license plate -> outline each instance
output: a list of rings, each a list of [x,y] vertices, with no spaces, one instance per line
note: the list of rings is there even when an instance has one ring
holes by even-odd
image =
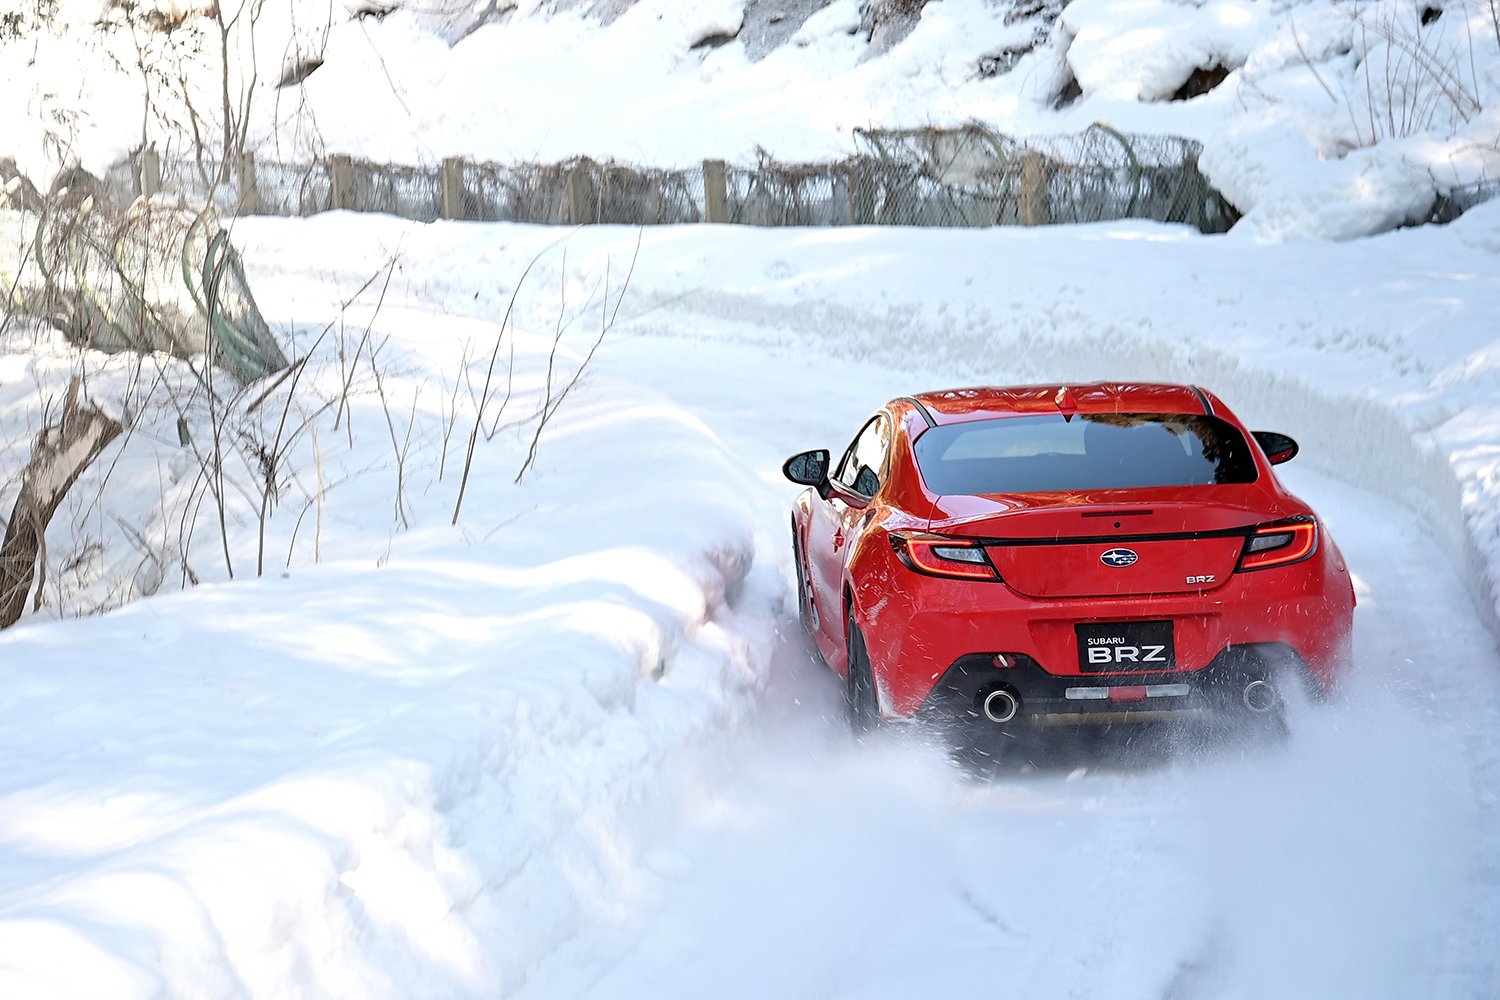
[[[1080,623],[1074,626],[1078,642],[1079,668],[1088,673],[1113,672],[1152,672],[1173,670],[1176,665],[1172,621],[1157,621],[1105,623]]]

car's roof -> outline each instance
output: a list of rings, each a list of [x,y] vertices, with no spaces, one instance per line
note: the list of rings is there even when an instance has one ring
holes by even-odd
[[[1155,413],[1214,414],[1214,401],[1200,389],[1191,386],[1151,383],[1084,383],[997,387],[976,387],[920,393],[911,398],[922,405],[938,425],[1007,415],[1057,413]]]

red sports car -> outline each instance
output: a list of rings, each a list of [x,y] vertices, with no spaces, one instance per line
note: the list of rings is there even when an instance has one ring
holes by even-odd
[[[793,540],[801,615],[824,660],[846,680],[851,715],[859,728],[884,718],[933,717],[1021,737],[1051,727],[1186,720],[1279,718],[1288,684],[1304,684],[1312,694],[1331,692],[1347,658],[1354,594],[1344,559],[1314,511],[1282,486],[1271,467],[1296,455],[1297,443],[1281,433],[1249,432],[1219,399],[1198,387],[1154,384],[1090,384],[960,389],[893,399],[870,418],[835,465],[826,449],[800,453],[783,466],[788,479],[809,486],[793,508]]]

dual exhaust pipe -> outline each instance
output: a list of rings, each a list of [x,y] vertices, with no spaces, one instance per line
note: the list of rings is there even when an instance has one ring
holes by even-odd
[[[997,688],[987,693],[981,703],[981,711],[987,720],[996,724],[1005,724],[1015,719],[1021,709],[1021,699],[1008,688]],[[1271,711],[1280,703],[1280,695],[1268,681],[1256,679],[1247,684],[1241,694],[1241,700],[1246,709],[1255,714],[1261,715]]]

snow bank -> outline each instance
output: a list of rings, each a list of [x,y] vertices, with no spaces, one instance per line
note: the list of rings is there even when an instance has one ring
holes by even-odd
[[[334,328],[311,354],[287,412],[308,427],[277,471],[277,495],[262,545],[253,475],[226,459],[226,529],[221,537],[212,493],[184,496],[203,457],[180,443],[169,404],[137,405],[128,435],[73,492],[79,510],[61,513],[48,540],[54,570],[43,613],[0,635],[8,682],[0,699],[0,749],[9,763],[0,787],[0,994],[17,997],[368,996],[493,996],[517,986],[538,958],[643,887],[635,858],[650,847],[701,754],[748,711],[763,680],[784,585],[773,560],[758,550],[744,472],[701,423],[642,386],[597,380],[580,385],[551,421],[525,481],[512,482],[527,453],[552,333],[506,334],[499,372],[515,345],[510,407],[489,441],[481,433],[459,524],[450,525],[474,406],[499,328],[486,322],[378,306],[379,283],[342,312],[329,305],[360,287],[307,280],[307,262],[338,255],[308,242],[291,301],[261,291],[262,306],[319,324],[297,342],[302,357],[331,318]],[[38,414],[67,372],[68,353],[45,334],[12,335],[0,384],[6,435]],[[129,594],[144,547],[172,592],[190,572],[204,583],[102,616],[49,624],[44,613],[77,614]],[[126,363],[85,356],[92,393],[105,398],[131,378]],[[201,449],[214,437],[200,405],[186,405],[187,429]],[[64,590],[76,561],[98,564],[89,586]],[[554,287],[536,294],[537,315],[562,308]],[[289,381],[260,407],[279,423]],[[563,344],[554,371],[570,375],[580,360]],[[259,432],[255,423],[227,425],[223,436]]]
[[[1426,220],[1438,193],[1431,171],[1394,149],[1378,146],[1355,150],[1340,159],[1320,159],[1308,137],[1283,109],[1272,109],[1228,125],[1205,151],[1200,164],[1233,204],[1244,206],[1250,215],[1245,229],[1257,235],[1279,238],[1316,238],[1349,239]]]

